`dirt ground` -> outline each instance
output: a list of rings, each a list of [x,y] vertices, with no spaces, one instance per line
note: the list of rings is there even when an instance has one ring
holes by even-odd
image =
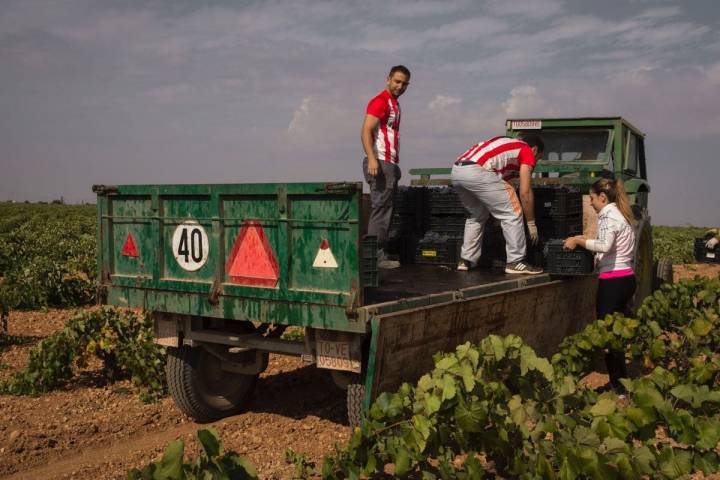
[[[182,414],[169,397],[156,404],[143,404],[126,381],[108,385],[98,371],[91,365],[62,389],[36,398],[0,395],[0,478],[23,479],[125,479],[127,470],[159,459],[165,446],[174,439],[184,438],[186,457],[197,455],[196,431],[208,425],[197,424]],[[247,407],[246,413],[211,424],[219,431],[226,450],[233,450],[250,459],[256,466],[262,478],[290,478],[294,468],[283,461],[286,447],[305,454],[312,461],[321,462],[324,455],[332,451],[334,444],[347,442],[350,432],[345,417],[344,393],[335,387],[327,373],[302,364],[298,358],[271,356],[269,368],[262,376]],[[29,350],[43,338],[60,329],[78,310],[51,310],[44,312],[13,312],[9,319],[9,334],[18,340],[14,345],[0,345],[0,378],[7,378],[26,364]]]
[[[128,468],[142,466],[159,458],[165,446],[174,439],[184,438],[186,456],[197,456],[196,431],[204,426],[193,422],[178,411],[169,397],[156,404],[143,404],[126,381],[108,385],[99,373],[99,366],[90,365],[62,389],[36,398],[0,395],[0,478],[23,479],[110,479],[125,478]],[[298,358],[271,356],[269,368],[261,377],[245,413],[212,424],[221,434],[226,450],[233,450],[250,459],[256,466],[262,479],[292,478],[293,467],[284,462],[284,453],[287,448],[306,454],[309,460],[320,463],[324,455],[330,453],[336,443],[343,444],[349,438],[350,430],[345,420],[344,393],[335,387],[327,373],[302,364]],[[9,321],[9,333],[14,341],[9,344],[0,344],[0,378],[7,378],[26,364],[30,349],[43,338],[60,329],[78,310],[67,309],[30,312],[12,312]],[[716,277],[720,274],[720,265],[675,265],[675,279],[691,278],[697,275]],[[589,382],[601,384],[607,376],[596,374]]]

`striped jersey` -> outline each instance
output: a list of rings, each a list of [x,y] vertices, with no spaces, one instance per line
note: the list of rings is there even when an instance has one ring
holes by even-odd
[[[383,161],[396,164],[399,163],[399,132],[401,115],[400,106],[397,100],[386,90],[384,90],[368,102],[366,113],[380,119],[379,124],[373,132],[373,148],[378,161]]]
[[[525,164],[534,168],[536,164],[535,156],[528,144],[518,139],[500,136],[474,145],[464,153],[458,157],[457,162],[470,161],[476,163],[485,169],[493,172],[505,180],[515,177],[519,174],[519,169],[521,164]]]

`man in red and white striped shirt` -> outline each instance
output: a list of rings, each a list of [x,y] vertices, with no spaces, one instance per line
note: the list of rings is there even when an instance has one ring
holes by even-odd
[[[458,270],[468,270],[476,265],[481,255],[482,241],[485,224],[490,215],[500,221],[506,242],[507,263],[505,269],[505,273],[539,274],[543,271],[525,262],[527,246],[523,224],[523,211],[526,219],[531,242],[538,243],[538,234],[534,216],[534,200],[531,185],[532,172],[536,164],[536,160],[542,153],[544,145],[540,137],[529,133],[522,140],[508,137],[497,137],[475,144],[459,157],[453,167],[451,177],[452,183],[459,197],[471,215],[466,221],[463,245]],[[520,201],[508,180],[516,176],[520,177]]]
[[[399,262],[386,259],[384,250],[387,240],[387,236],[392,216],[394,194],[401,175],[399,165],[399,132],[401,116],[400,106],[397,100],[406,90],[410,79],[410,72],[406,67],[399,65],[391,68],[386,83],[386,89],[381,92],[368,103],[361,133],[361,140],[366,156],[363,162],[363,172],[366,180],[370,186],[371,202],[372,206],[368,227],[368,235],[376,235],[378,243],[378,267],[383,268],[398,268]]]

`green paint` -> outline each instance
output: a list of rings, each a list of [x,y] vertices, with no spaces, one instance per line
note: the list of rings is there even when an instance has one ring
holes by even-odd
[[[297,184],[132,185],[98,189],[99,249],[100,282],[108,290],[108,303],[152,310],[239,320],[250,320],[357,332],[365,330],[365,326],[347,313],[348,305],[360,295],[360,207],[362,188],[360,183],[329,184],[323,183]],[[228,257],[245,220],[259,220],[280,269],[277,286],[247,286],[234,284],[225,271]],[[208,259],[202,267],[194,271],[184,270],[175,258],[172,242],[174,231],[186,220],[197,221],[206,231]],[[328,240],[339,268],[314,268],[312,264],[323,239]],[[120,254],[128,234],[132,234],[140,251],[140,257],[126,257]],[[216,304],[209,299],[213,281],[219,286]]]

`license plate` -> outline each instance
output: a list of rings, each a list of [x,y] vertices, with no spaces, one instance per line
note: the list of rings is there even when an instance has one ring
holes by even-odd
[[[436,257],[437,255],[437,251],[435,250],[422,250],[422,256],[425,257]]]
[[[351,350],[349,342],[341,342],[322,340],[317,340],[316,344],[317,352],[316,364],[318,368],[324,368],[338,370],[343,370],[360,373],[361,369],[361,364],[360,360],[355,360],[351,358]]]

